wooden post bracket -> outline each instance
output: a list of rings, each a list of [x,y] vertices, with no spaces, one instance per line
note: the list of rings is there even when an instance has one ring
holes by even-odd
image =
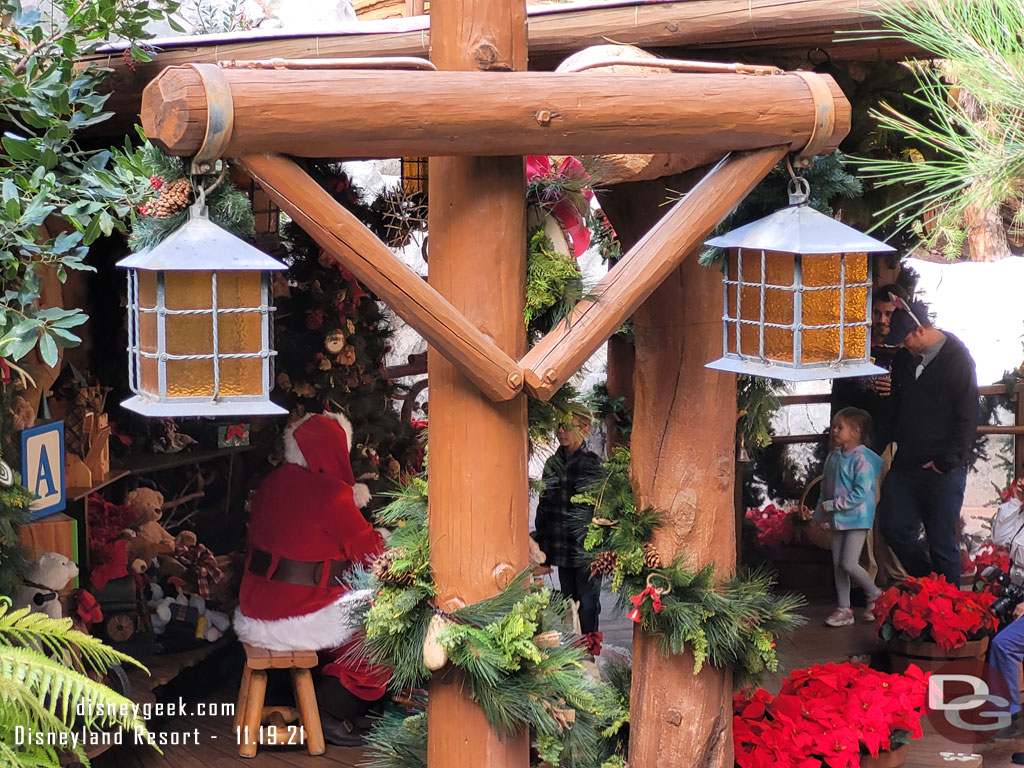
[[[593,289],[594,298],[578,302],[567,323],[551,331],[517,363],[443,297],[397,258],[394,253],[356,218],[309,177],[294,161],[276,155],[245,155],[237,161],[259,183],[278,206],[296,220],[331,257],[341,263],[473,381],[493,401],[511,400],[524,386],[538,399],[548,400],[621,325],[751,189],[784,157],[789,147],[782,145],[732,154],[723,159],[644,236]]]
[[[260,184],[271,199],[300,225],[329,255],[347,268],[476,384],[486,396],[495,401],[509,400],[521,390],[523,383],[522,368],[435,290],[398,259],[393,252],[351,213],[338,203],[293,161],[277,155],[245,155],[236,161]]]

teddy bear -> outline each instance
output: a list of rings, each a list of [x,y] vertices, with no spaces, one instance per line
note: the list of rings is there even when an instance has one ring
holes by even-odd
[[[153,546],[156,554],[173,552],[175,547],[175,539],[159,522],[162,516],[162,509],[165,497],[159,492],[145,487],[134,490],[128,493],[125,499],[125,505],[138,516],[132,527],[141,539]],[[147,564],[152,557],[146,559]]]
[[[73,579],[79,574],[79,568],[74,562],[65,556],[55,552],[48,552],[40,555],[30,568],[19,593],[19,605],[27,606],[34,612],[42,612],[55,620],[64,617],[58,593]]]

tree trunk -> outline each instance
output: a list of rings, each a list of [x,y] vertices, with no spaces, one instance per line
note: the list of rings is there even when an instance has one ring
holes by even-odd
[[[632,439],[633,473],[638,504],[664,510],[664,524],[656,533],[653,542],[666,560],[684,552],[694,568],[713,563],[718,579],[723,579],[734,569],[735,547],[733,517],[733,456],[736,401],[735,376],[703,367],[720,354],[722,302],[721,279],[718,270],[701,267],[692,256],[675,271],[634,315],[636,353],[634,430]],[[634,634],[630,754],[630,768],[681,766],[704,768],[732,768],[731,710],[732,672],[707,667],[694,676],[692,655],[666,657],[657,650],[658,640],[637,630]]]
[[[429,465],[431,558],[438,590],[437,605],[448,612],[495,594],[528,564],[528,511],[527,426],[526,399],[521,395],[504,402],[492,402],[432,347],[427,351],[430,388]],[[526,260],[525,173],[523,157],[431,157],[429,172],[430,284],[515,360],[520,358],[527,348],[523,315]],[[431,47],[434,62],[440,69],[526,69],[526,17],[524,0],[451,0],[432,7]],[[431,681],[428,710],[428,765],[432,768],[475,766],[482,768],[527,768],[529,760],[529,734],[501,738],[490,728],[480,708],[470,701],[461,675],[452,671]]]

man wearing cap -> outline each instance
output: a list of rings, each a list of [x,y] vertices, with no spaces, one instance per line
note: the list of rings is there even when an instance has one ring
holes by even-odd
[[[957,528],[966,484],[967,464],[979,419],[978,393],[975,364],[964,344],[953,335],[933,327],[923,304],[896,301],[900,307],[893,311],[885,344],[908,350],[913,360],[893,369],[893,396],[897,399],[892,437],[897,447],[892,466],[882,486],[878,517],[883,536],[911,576],[924,576],[933,571],[945,576],[950,583],[959,586],[961,573]],[[921,542],[918,533],[923,522],[928,542]]]

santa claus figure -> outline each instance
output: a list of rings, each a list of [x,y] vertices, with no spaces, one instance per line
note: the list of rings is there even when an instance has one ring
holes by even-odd
[[[324,677],[316,684],[326,739],[341,744],[359,743],[358,731],[367,703],[383,697],[388,673],[357,658],[359,623],[352,620],[353,612],[370,594],[351,589],[346,580],[351,568],[368,565],[383,549],[382,537],[359,512],[370,500],[367,486],[355,483],[350,461],[352,425],[340,414],[307,415],[285,431],[285,463],[266,476],[252,500],[248,532],[248,550],[234,622],[235,632],[243,643],[274,650],[313,650],[325,652]]]

